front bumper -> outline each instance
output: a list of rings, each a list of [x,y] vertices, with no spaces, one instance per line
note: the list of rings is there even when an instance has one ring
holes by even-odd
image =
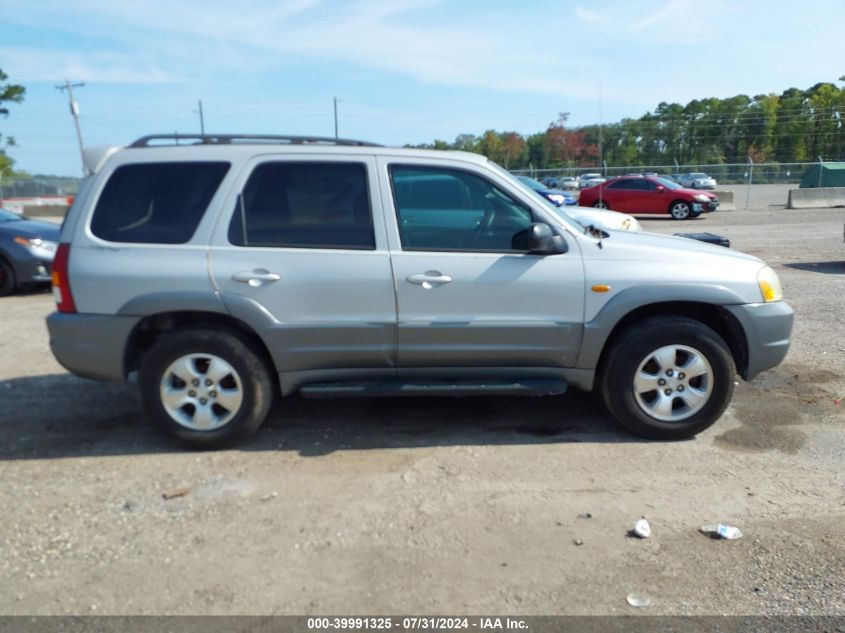
[[[23,284],[41,282],[49,282],[51,279],[51,270],[54,254],[49,252],[43,256],[36,254],[25,248],[15,244],[12,248],[8,249],[5,254],[7,258],[11,263],[14,270],[16,280],[18,284]]]
[[[71,372],[82,377],[100,380],[111,380],[122,381],[125,377],[124,368],[125,352],[129,338],[136,324],[140,321],[141,317],[60,313],[54,312],[47,317],[47,326],[49,333],[51,350],[59,363]]]
[[[51,275],[52,259],[48,260],[44,260],[33,258],[28,260],[20,260],[16,262],[16,278],[19,283],[38,283],[51,281]]]
[[[706,203],[700,202],[692,202],[692,208],[694,212],[700,213],[704,212],[705,213],[716,211],[719,205],[718,199]]]
[[[778,302],[724,306],[739,322],[745,334],[748,350],[747,368],[740,372],[744,379],[750,380],[763,371],[779,364],[787,354],[794,318],[794,312],[790,305],[783,300]]]

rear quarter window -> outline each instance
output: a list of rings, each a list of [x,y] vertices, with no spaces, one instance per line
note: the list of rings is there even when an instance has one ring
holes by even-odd
[[[230,166],[228,162],[167,162],[133,164],[120,166],[112,173],[98,200],[91,222],[91,232],[101,239],[114,242],[172,244],[186,243],[191,239],[211,200]]]

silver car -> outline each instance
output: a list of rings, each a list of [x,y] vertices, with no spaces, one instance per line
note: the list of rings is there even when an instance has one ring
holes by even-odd
[[[676,439],[693,436],[714,423],[730,403],[736,372],[748,380],[784,359],[794,318],[774,271],[756,257],[687,239],[640,232],[590,229],[550,206],[496,164],[477,154],[380,147],[361,142],[319,138],[165,135],[140,139],[128,147],[87,151],[87,176],[67,216],[52,270],[57,309],[47,320],[53,353],[66,368],[87,378],[136,382],[148,417],[186,444],[203,447],[225,446],[261,426],[276,396],[333,397],[423,395],[530,395],[563,393],[569,386],[600,392],[609,411],[627,430],[649,438]]]
[[[678,184],[682,185],[683,187],[697,189],[715,189],[717,183],[715,179],[702,172],[693,172],[679,175],[677,179]]]

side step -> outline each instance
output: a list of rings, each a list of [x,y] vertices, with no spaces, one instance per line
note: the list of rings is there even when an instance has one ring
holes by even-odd
[[[511,381],[492,381],[476,382],[468,381],[452,382],[392,381],[316,383],[303,386],[300,390],[301,396],[312,398],[387,397],[418,396],[451,396],[455,397],[468,396],[498,395],[513,396],[521,395],[534,396],[564,394],[567,388],[567,382],[563,379],[545,378],[523,379]]]

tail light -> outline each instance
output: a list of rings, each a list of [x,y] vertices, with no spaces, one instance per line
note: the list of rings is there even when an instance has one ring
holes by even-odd
[[[52,288],[58,311],[62,313],[76,313],[76,308],[70,286],[68,273],[69,265],[70,244],[66,243],[60,243],[56,252],[52,267]]]

